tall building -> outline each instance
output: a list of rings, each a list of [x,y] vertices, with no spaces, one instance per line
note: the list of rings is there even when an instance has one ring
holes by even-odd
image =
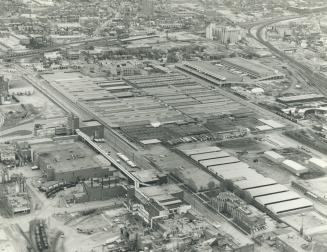
[[[5,76],[0,76],[0,105],[4,103],[5,99],[8,97],[9,93],[9,82],[8,80],[3,77]]]
[[[220,26],[215,23],[211,23],[207,26],[206,31],[206,38],[212,40],[216,40],[223,44],[234,44],[239,41],[244,37],[244,32],[241,28],[226,26]]]
[[[141,15],[145,17],[149,17],[153,16],[154,12],[154,0],[140,0],[140,5]]]

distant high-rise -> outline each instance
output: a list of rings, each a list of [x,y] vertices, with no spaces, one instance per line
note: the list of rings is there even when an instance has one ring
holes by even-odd
[[[244,35],[244,33],[241,28],[236,28],[228,26],[219,26],[215,23],[211,23],[207,26],[206,31],[206,38],[212,40],[218,40],[220,43],[225,44],[234,44],[239,41],[241,40]]]
[[[6,100],[4,99],[7,98],[9,94],[9,82],[8,80],[3,77],[5,76],[0,76],[0,104],[4,104],[2,103]]]
[[[154,0],[140,0],[140,5],[141,15],[145,17],[149,17],[153,16],[154,12]]]

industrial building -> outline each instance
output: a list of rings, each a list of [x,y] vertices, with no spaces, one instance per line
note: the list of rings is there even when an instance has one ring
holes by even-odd
[[[325,97],[323,95],[319,94],[302,94],[304,95],[300,95],[288,96],[278,97],[277,100],[278,101],[282,103],[289,104],[302,103],[307,102],[320,101],[325,99]]]
[[[277,236],[276,241],[276,247],[277,247],[279,251],[286,252],[303,252],[312,251],[312,246],[314,245],[304,239],[300,234],[294,231],[290,232],[292,233],[288,233]]]
[[[270,178],[267,178],[261,175],[261,176],[252,177],[248,180],[242,180],[233,182],[236,189],[237,190],[242,191],[247,189],[260,188],[271,185],[274,185],[278,183],[274,180]]]
[[[304,173],[308,172],[308,168],[292,160],[287,160],[289,159],[282,161],[282,166],[290,172],[296,175],[297,176],[299,176]]]
[[[283,156],[274,151],[265,151],[264,153],[264,157],[265,157],[271,161],[278,164],[282,163],[286,158]]]
[[[206,160],[209,160],[218,158],[222,158],[230,156],[230,154],[224,151],[220,151],[216,152],[206,153],[199,154],[195,154],[191,155],[191,158],[198,162]]]
[[[273,204],[282,202],[291,201],[295,199],[299,199],[300,197],[300,195],[296,193],[291,191],[286,191],[288,192],[283,192],[272,194],[269,195],[256,197],[255,200],[260,204],[264,206],[267,206]]]
[[[260,211],[248,204],[233,193],[229,192],[221,192],[217,197],[213,198],[211,202],[212,206],[222,213],[227,215],[228,217],[232,217],[234,222],[235,222],[239,225],[250,234],[255,232],[265,227],[266,223],[265,222],[264,213]]]
[[[208,146],[210,147],[206,147],[195,149],[182,150],[186,155],[190,156],[198,154],[202,154],[214,152],[221,151],[221,149],[219,147],[215,146]]]
[[[326,176],[321,178],[312,179],[306,180],[296,180],[292,181],[292,186],[303,193],[308,197],[312,199],[312,200],[316,200],[326,205],[327,201],[327,180]]]
[[[250,195],[249,196],[255,199],[255,198],[264,196],[268,195],[272,195],[278,193],[286,192],[290,190],[285,186],[280,184],[273,184],[275,185],[264,186],[266,187],[254,188],[245,190],[246,193]]]
[[[241,76],[229,71],[228,70],[218,66],[213,63],[201,61],[187,61],[189,62],[184,62],[183,64],[176,66],[180,69],[187,72],[194,74],[198,76],[214,82],[216,84],[220,86],[231,86],[231,84],[239,83],[243,81],[243,79]]]
[[[79,142],[68,143],[64,144],[56,142],[50,143],[31,145],[32,156],[32,160],[43,172],[49,181],[53,180],[70,182],[74,182],[94,177],[105,177],[117,172],[117,170],[112,167],[109,161],[102,156],[95,153],[86,146]]]
[[[267,209],[268,209],[273,213],[277,215],[279,215],[284,213],[288,213],[292,211],[303,210],[311,209],[313,206],[312,202],[304,198],[299,198],[292,200],[283,202],[275,203],[267,205]]]
[[[144,221],[152,226],[153,224],[153,220],[164,218],[168,218],[168,216],[174,213],[179,213],[177,214],[185,213],[192,207],[183,201],[183,190],[176,185],[172,184],[166,184],[168,185],[154,186],[145,187],[137,188],[129,188],[127,193],[129,200],[128,207],[132,213],[141,217]]]
[[[147,170],[142,170],[134,171],[133,174],[135,178],[136,178],[142,183],[149,185],[159,185],[167,183],[168,181],[167,175],[157,170],[151,169],[145,169]]]
[[[327,162],[324,161],[324,160],[317,158],[313,158],[315,157],[311,158],[308,160],[308,164],[314,168],[321,169],[326,169],[327,167]]]
[[[72,199],[74,203],[80,203],[92,201],[107,200],[118,197],[122,197],[126,194],[126,190],[123,185],[119,183],[119,177],[110,176],[106,178],[91,178],[87,180],[82,182],[83,192],[79,193],[73,194],[73,199]]]
[[[236,163],[240,162],[237,158],[230,156],[226,157],[224,157],[213,159],[204,160],[199,162],[202,165],[207,168],[211,166],[223,165],[226,164]]]
[[[256,62],[252,60],[248,60],[240,57],[235,57],[233,58],[225,58],[221,60],[221,64],[230,69],[233,69],[249,76],[256,79],[264,80],[268,80],[281,79],[285,77],[284,75],[279,73],[275,70],[268,67],[262,64]]]

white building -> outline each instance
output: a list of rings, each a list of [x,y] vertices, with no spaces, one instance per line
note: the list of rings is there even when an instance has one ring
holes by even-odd
[[[218,40],[220,43],[225,44],[234,44],[241,40],[244,36],[244,32],[241,28],[224,26],[220,26],[215,23],[211,23],[207,26],[206,31],[206,38],[212,40]]]

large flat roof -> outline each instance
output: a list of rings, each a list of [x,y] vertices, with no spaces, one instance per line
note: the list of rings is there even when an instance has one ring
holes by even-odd
[[[261,196],[267,195],[271,195],[275,193],[277,193],[289,191],[289,190],[286,186],[279,184],[273,184],[275,185],[270,185],[258,188],[247,189],[246,192],[247,192],[254,198]]]
[[[230,154],[224,151],[216,151],[218,152],[214,152],[199,154],[195,154],[191,155],[191,158],[197,161],[207,160],[212,159],[226,157],[230,156]]]
[[[272,204],[267,206],[267,208],[276,214],[279,214],[295,210],[308,208],[313,206],[312,202],[308,200],[303,198],[298,198],[300,199],[290,200],[292,201],[283,202]]]
[[[225,171],[227,170],[222,171],[218,171],[217,174],[224,179],[233,179],[243,177],[244,179],[248,179],[261,178],[261,175],[256,172],[255,170],[247,168],[245,169],[244,168],[240,169],[231,170]],[[210,166],[209,169],[211,168]]]
[[[217,165],[227,164],[231,163],[235,163],[240,162],[239,159],[238,159],[235,157],[229,156],[231,157],[226,157],[213,159],[201,161],[199,163],[206,167]]]
[[[247,180],[237,181],[233,183],[238,187],[243,190],[252,188],[263,187],[267,185],[271,185],[276,184],[278,183],[274,180],[270,178],[267,178],[263,176],[262,177],[261,179],[254,178],[253,180]]]
[[[292,191],[286,191],[288,192],[283,192],[269,195],[258,197],[257,196],[255,200],[262,205],[267,205],[275,203],[284,202],[300,198],[300,195]]]
[[[189,155],[200,154],[214,152],[222,150],[219,147],[215,146],[207,146],[209,147],[195,148],[197,149],[182,150],[185,154],[191,156]]]
[[[181,192],[182,190],[181,188],[174,184],[168,184],[166,185],[156,186],[142,187],[137,190],[139,190],[145,195],[150,198],[160,196],[162,195],[173,194]]]
[[[299,171],[306,171],[307,169],[307,168],[300,164],[292,160],[284,160],[282,163],[287,166],[294,170]]]
[[[303,94],[301,95],[287,96],[283,97],[279,97],[278,100],[282,102],[288,103],[302,101],[316,99],[323,99],[324,97],[323,95],[319,94]]]
[[[232,58],[226,58],[222,59],[222,63],[226,62],[227,63],[232,64],[239,67],[243,68],[250,72],[252,72],[261,76],[273,75],[275,73],[274,69],[252,60],[248,60],[241,57],[236,57]]]
[[[249,165],[243,162],[239,162],[235,163],[231,163],[219,165],[210,166],[210,170],[215,173],[219,173],[220,170],[230,170],[241,169],[245,169],[249,168]]]
[[[265,151],[264,154],[276,160],[281,160],[285,159],[285,157],[274,151]]]
[[[87,146],[79,142],[59,143],[61,142],[53,142],[51,143],[42,143],[37,145],[33,145],[33,149],[35,153],[38,153],[40,159],[44,160],[52,168],[57,172],[63,172],[102,167],[110,167],[111,163],[106,159],[102,156],[97,154]]]

